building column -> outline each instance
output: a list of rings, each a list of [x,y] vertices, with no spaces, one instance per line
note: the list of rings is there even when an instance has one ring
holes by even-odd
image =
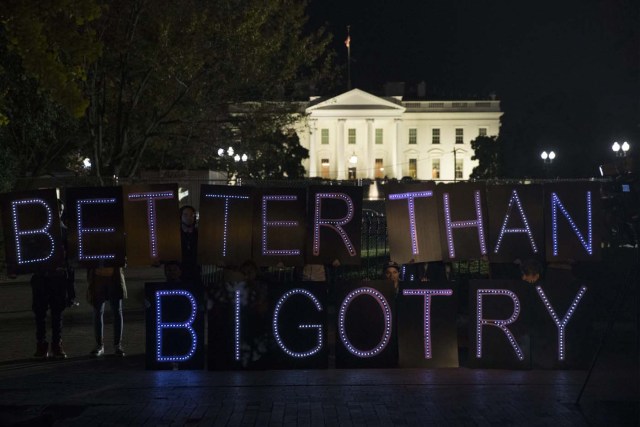
[[[337,175],[336,179],[341,180],[346,180],[345,159],[345,123],[346,119],[339,118],[337,121],[337,126],[336,133],[337,137],[336,152],[336,161]]]
[[[392,168],[393,176],[397,179],[402,179],[402,165],[399,164],[401,156],[401,127],[402,119],[397,118],[394,120],[395,124],[395,137],[392,144],[392,158],[393,170]]]
[[[308,177],[314,177],[318,176],[317,169],[317,131],[318,133],[317,124],[317,120],[311,119],[309,122],[309,140],[308,144],[309,148],[309,170]]]
[[[364,178],[369,178],[373,179],[376,175],[371,172],[374,170],[374,162],[373,158],[374,154],[375,132],[373,127],[374,125],[374,119],[370,118],[366,119],[367,125],[367,133],[366,138],[367,144],[367,148],[364,161],[365,162],[364,173]]]

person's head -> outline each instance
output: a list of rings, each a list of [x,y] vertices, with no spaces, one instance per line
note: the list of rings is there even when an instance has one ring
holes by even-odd
[[[398,282],[399,282],[400,272],[400,266],[396,262],[390,261],[389,262],[385,264],[384,271],[386,278],[394,282],[394,284]]]
[[[176,282],[180,280],[182,271],[179,262],[175,261],[164,262],[164,271],[167,282]]]
[[[532,284],[538,282],[541,277],[542,271],[542,266],[538,260],[532,259],[528,259],[521,263],[520,267],[522,276],[522,280]]]
[[[185,205],[180,208],[180,212],[181,224],[187,227],[191,227],[195,226],[196,218],[196,211],[194,207],[189,205]]]

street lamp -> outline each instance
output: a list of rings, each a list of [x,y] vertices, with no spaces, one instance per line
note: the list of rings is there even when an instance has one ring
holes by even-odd
[[[551,151],[548,153],[545,151],[543,151],[540,156],[544,163],[547,164],[551,164],[554,159],[555,159],[556,155],[557,154],[553,151]]]
[[[353,164],[353,165],[357,164],[358,160],[358,158],[356,154],[355,155],[355,151],[349,159],[349,163]]]
[[[221,158],[226,166],[228,176],[232,178],[238,176],[238,166],[231,166],[231,158],[236,163],[243,162],[247,162],[248,156],[245,152],[241,155],[235,151],[233,147],[229,146],[226,150],[223,148],[219,148],[217,151],[218,156]],[[240,178],[238,178],[238,186],[240,182]]]
[[[550,168],[553,161],[556,157],[556,153],[552,150],[548,152],[547,151],[543,151],[540,155],[540,156],[543,161],[543,165],[544,173],[545,177],[548,178],[550,174]]]
[[[625,157],[630,148],[630,145],[625,141],[621,144],[620,144],[616,141],[611,147],[617,157]]]

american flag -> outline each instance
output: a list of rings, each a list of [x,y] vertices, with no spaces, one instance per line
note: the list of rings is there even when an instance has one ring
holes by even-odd
[[[348,35],[344,43],[345,43],[346,47],[349,48],[350,48],[350,44],[351,38],[350,40],[350,35]]]

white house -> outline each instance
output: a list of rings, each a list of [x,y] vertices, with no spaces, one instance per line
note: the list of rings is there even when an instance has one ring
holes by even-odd
[[[354,89],[331,98],[312,98],[305,111],[308,115],[295,127],[302,145],[309,150],[309,158],[304,165],[310,177],[320,177],[332,179],[381,178],[401,178],[407,176],[422,180],[444,180],[467,179],[478,162],[471,160],[473,153],[469,143],[479,135],[498,135],[501,115],[499,100],[449,101],[403,101],[401,97],[379,97],[358,89]]]

